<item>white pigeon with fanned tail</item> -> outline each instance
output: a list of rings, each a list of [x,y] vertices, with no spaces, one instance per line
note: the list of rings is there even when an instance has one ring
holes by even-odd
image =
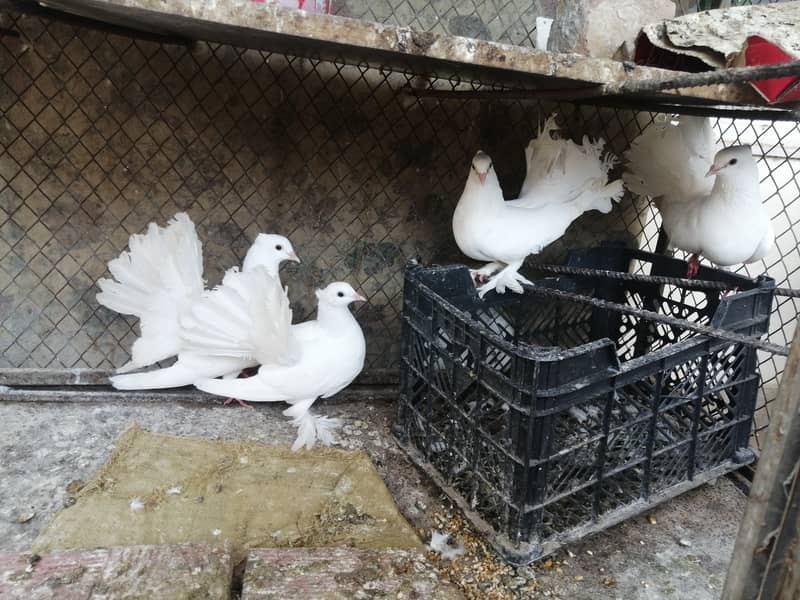
[[[256,266],[245,272],[234,267],[225,274],[221,285],[201,296],[181,319],[181,348],[175,363],[169,367],[138,373],[117,375],[109,378],[116,389],[161,389],[191,385],[201,378],[223,377],[227,379],[238,376],[243,370],[265,364],[289,361],[289,334],[292,317],[288,296],[277,277],[269,273],[265,266]]]
[[[114,279],[102,279],[97,283],[102,291],[95,296],[100,304],[121,314],[139,317],[141,335],[133,344],[130,362],[116,371],[122,373],[142,368],[176,355],[181,351],[181,321],[205,292],[202,247],[193,223],[186,213],[177,213],[164,228],[152,222],[145,234],[135,234],[130,237],[128,250],[109,262],[109,269]],[[245,257],[242,270],[249,271],[262,266],[270,276],[277,278],[280,263],[285,260],[299,261],[289,241],[283,235],[259,234]]]
[[[522,294],[522,283],[531,283],[517,272],[527,256],[541,252],[544,247],[561,237],[572,222],[586,211],[593,210],[608,213],[624,193],[621,180],[608,181],[608,174],[616,159],[610,155],[603,156],[604,140],[591,141],[586,136],[580,146],[568,139],[554,139],[551,133],[559,130],[552,115],[544,124],[526,149],[527,173],[519,199],[505,201],[490,156],[479,150],[473,159],[466,184],[453,216],[452,225],[455,239],[462,252],[472,259],[490,262],[472,273],[476,283],[488,279],[478,290],[481,297],[491,289],[503,294],[506,288]]]
[[[292,447],[294,451],[304,446],[311,449],[317,440],[326,446],[333,442],[338,420],[315,415],[309,410],[318,397],[328,398],[348,386],[363,369],[366,345],[362,330],[348,307],[352,301],[365,301],[348,283],[336,282],[316,292],[318,300],[317,318],[291,327],[283,320],[278,322],[285,330],[277,334],[271,327],[263,332],[257,330],[254,322],[251,337],[253,355],[273,354],[276,350],[271,346],[276,335],[283,340],[288,340],[288,348],[281,360],[262,364],[255,376],[242,379],[201,379],[195,382],[197,388],[213,394],[253,402],[285,402],[293,405],[284,412],[298,428],[298,436]],[[220,313],[207,315],[208,319],[228,318],[227,309],[219,306]]]
[[[710,118],[683,116],[676,122],[653,123],[635,139],[626,155],[628,172],[622,177],[631,192],[652,197],[661,215],[664,229],[672,246],[691,253],[686,276],[695,277],[699,268],[699,255],[722,267],[751,263],[764,258],[774,244],[774,235],[770,219],[761,200],[758,168],[749,146],[737,146],[719,149],[715,143]]]

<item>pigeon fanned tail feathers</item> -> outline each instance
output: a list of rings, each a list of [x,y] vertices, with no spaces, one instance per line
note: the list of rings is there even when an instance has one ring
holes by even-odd
[[[622,185],[619,181],[608,183],[608,176],[616,161],[612,154],[603,155],[605,141],[601,139],[593,140],[584,135],[580,146],[568,139],[554,138],[552,134],[559,131],[555,115],[551,115],[539,130],[537,137],[531,140],[525,150],[526,162],[526,174],[518,199],[509,201],[510,205],[531,208],[536,208],[547,204],[576,202],[588,210],[598,210],[606,214],[612,207],[612,200],[619,200],[623,192]]]
[[[244,369],[262,364],[286,362],[289,358],[289,340],[292,316],[286,291],[275,277],[270,276],[262,266],[247,272],[240,272],[234,268],[227,272],[221,285],[206,293],[190,307],[189,313],[181,319],[181,350],[175,365],[143,373],[117,375],[110,379],[116,389],[156,389],[189,385],[202,377],[234,376]]]
[[[119,313],[136,316],[140,319],[141,335],[133,344],[131,362],[119,371],[145,366],[177,354],[180,347],[180,318],[202,294],[205,283],[202,276],[202,246],[197,236],[194,225],[186,213],[177,213],[165,229],[151,223],[146,233],[131,236],[128,251],[109,262],[109,270],[115,279],[102,279],[97,283],[102,291],[96,295],[99,303]]]
[[[716,149],[711,121],[705,117],[682,116],[677,126],[668,121],[651,123],[632,143],[625,155],[628,167],[622,177],[628,189],[637,194],[669,202],[688,202],[693,199],[710,193],[714,181],[705,176],[713,160]]]
[[[100,304],[117,312],[138,317],[141,335],[133,344],[129,363],[118,369],[116,373],[126,373],[177,355],[188,354],[184,339],[183,322],[205,294],[202,247],[193,223],[186,213],[177,213],[164,228],[152,222],[144,234],[134,234],[129,239],[129,249],[108,263],[113,279],[100,279],[97,299]],[[275,311],[267,312],[242,303],[242,298],[234,297],[230,303],[229,322],[235,318],[236,301],[240,303],[238,317],[239,327],[225,332],[228,336],[240,332],[245,319],[267,319],[267,323],[256,322],[256,326],[263,330],[270,324],[275,325],[272,317],[288,309],[288,301],[280,288],[279,267],[283,260],[299,261],[289,240],[280,235],[259,233],[246,254],[243,272],[257,271],[266,278],[261,285],[275,280],[270,293],[262,294],[269,302],[276,301]],[[147,389],[146,378],[113,379],[112,382],[127,389]],[[274,349],[277,353],[285,342],[274,327],[269,338],[276,341]],[[231,284],[228,294],[236,294],[235,280],[237,276],[235,268],[226,275]],[[164,388],[170,379],[160,370],[155,387]],[[248,345],[239,351],[253,360],[259,360],[254,350]],[[195,352],[192,359],[195,368],[200,368],[203,356]],[[208,375],[219,370],[226,362],[206,364],[211,370]],[[213,319],[208,333],[209,339],[219,332]],[[243,278],[243,286],[257,285],[253,278]],[[265,352],[270,357],[276,355],[271,349]],[[171,372],[176,376],[183,369],[176,369]],[[217,356],[228,357],[232,355],[223,353]],[[217,340],[217,347],[224,342]],[[183,381],[183,375],[175,381]],[[175,385],[187,385],[190,381]]]
[[[221,285],[206,294],[192,308],[189,314],[182,319],[183,351],[205,355],[239,358],[259,364],[281,363],[287,360],[292,313],[287,293],[278,280],[260,267],[248,272],[241,272],[236,269],[228,270]]]

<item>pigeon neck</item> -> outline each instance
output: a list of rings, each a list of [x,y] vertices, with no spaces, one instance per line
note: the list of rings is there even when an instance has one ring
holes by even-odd
[[[280,261],[274,260],[266,261],[260,260],[253,255],[251,250],[245,257],[242,267],[242,272],[248,272],[260,267],[264,268],[270,276],[275,277],[277,276],[279,269]]]
[[[733,174],[723,171],[717,175],[712,189],[712,193],[720,197],[734,201],[739,200],[749,200],[754,197],[760,200],[759,189],[759,180],[757,170],[754,168],[752,173],[748,172],[743,173],[739,172]]]
[[[335,305],[321,302],[318,304],[317,317],[317,322],[323,327],[330,330],[340,330],[346,328],[356,322],[347,305]]]

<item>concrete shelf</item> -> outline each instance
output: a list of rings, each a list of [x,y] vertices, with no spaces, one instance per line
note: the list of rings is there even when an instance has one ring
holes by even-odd
[[[727,109],[750,111],[751,118],[796,119],[795,113],[784,109],[765,107],[759,96],[744,83],[721,83],[698,85],[706,74],[694,74],[701,77],[685,84],[693,87],[659,86],[660,82],[677,79],[686,74],[606,59],[590,58],[575,54],[561,54],[495,42],[414,30],[343,17],[289,9],[275,4],[254,1],[222,2],[207,0],[164,2],[160,0],[47,0],[41,6],[171,39],[210,41],[316,59],[383,68],[469,84],[468,94],[480,86],[482,94],[489,87],[496,96],[508,91],[529,96],[665,110],[672,106],[686,106],[718,113]]]

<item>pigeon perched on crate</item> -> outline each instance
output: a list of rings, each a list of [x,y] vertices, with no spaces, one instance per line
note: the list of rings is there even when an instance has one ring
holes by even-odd
[[[317,318],[290,327],[284,319],[277,322],[285,331],[276,333],[271,328],[264,332],[258,330],[258,323],[254,323],[250,338],[254,355],[274,354],[273,338],[288,339],[288,348],[278,360],[263,363],[255,376],[242,379],[200,379],[194,383],[197,388],[213,394],[254,402],[286,402],[292,406],[284,412],[300,430],[292,448],[296,450],[303,446],[311,448],[317,440],[328,446],[334,439],[333,431],[338,425],[338,420],[314,415],[309,409],[318,397],[327,398],[347,387],[363,369],[365,355],[365,340],[360,326],[348,308],[351,302],[366,300],[347,283],[335,282],[316,292],[318,303]],[[226,309],[221,304],[216,314],[209,310],[208,318],[220,319],[221,323],[237,317],[235,308]]]
[[[710,119],[682,115],[677,122],[654,123],[635,139],[627,153],[628,171],[623,177],[631,192],[652,197],[662,217],[663,228],[672,246],[690,253],[686,277],[695,277],[699,269],[699,257],[704,256],[720,268],[761,260],[774,245],[774,235],[770,219],[761,200],[758,169],[749,146],[736,146],[717,150]]]
[[[288,360],[289,350],[289,334],[292,317],[287,294],[276,275],[270,274],[265,266],[256,266],[247,271],[240,271],[235,267],[226,272],[221,284],[195,301],[181,318],[180,349],[176,362],[168,367],[139,373],[119,374],[109,378],[116,389],[160,389],[187,386],[202,378],[217,377],[234,378],[247,368]]]
[[[561,237],[572,222],[586,211],[594,209],[607,214],[624,193],[621,181],[608,182],[608,173],[615,161],[611,155],[602,156],[604,140],[592,142],[585,136],[581,146],[567,139],[553,139],[551,133],[558,130],[553,114],[526,148],[527,174],[518,199],[505,202],[490,156],[479,150],[474,156],[465,187],[454,213],[452,223],[455,240],[461,251],[472,259],[490,262],[472,273],[476,283],[486,282],[478,289],[481,297],[491,290],[504,293],[507,288],[522,294],[522,283],[531,283],[517,272],[527,256],[538,253],[546,246]]]
[[[101,290],[96,297],[100,304],[119,313],[139,317],[141,334],[133,344],[131,361],[116,371],[122,373],[145,367],[178,354],[181,349],[181,320],[204,293],[202,246],[196,232],[194,224],[186,213],[177,213],[164,229],[151,222],[145,234],[135,234],[130,237],[129,250],[109,262],[109,269],[114,279],[101,279],[97,282]],[[277,278],[280,264],[285,260],[300,262],[287,238],[271,234],[259,234],[244,259],[242,270],[249,271],[262,266],[270,276]]]

